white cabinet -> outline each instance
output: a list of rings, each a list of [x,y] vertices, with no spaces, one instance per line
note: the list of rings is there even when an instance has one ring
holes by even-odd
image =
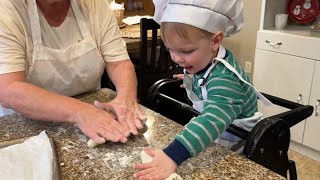
[[[304,135],[303,144],[307,146],[311,147],[319,151],[320,151],[320,142],[318,138],[320,137],[320,86],[320,62],[319,60],[316,64],[313,78],[312,89],[309,104],[313,106],[315,108],[314,112],[311,117],[306,120],[305,130]]]
[[[298,102],[304,104],[308,104],[309,99],[315,61],[308,59],[265,50],[256,49],[255,64],[253,80],[254,84],[260,91],[295,102]],[[303,134],[305,121],[302,121],[291,129],[291,138],[297,142],[302,143]],[[281,107],[276,105],[268,107],[259,104],[259,110],[263,113],[265,117],[286,111],[287,109]]]
[[[320,152],[320,144],[317,138],[320,137],[320,107],[316,105],[320,99],[320,38],[313,36],[309,30],[309,26],[296,25],[289,21],[288,26],[283,30],[275,30],[274,25],[274,18],[277,13],[286,13],[286,0],[263,0],[262,5],[260,28],[257,35],[257,42],[256,46],[253,79],[253,83],[260,91],[292,101],[304,104],[309,104],[317,108],[319,115],[314,112],[311,117],[291,128],[291,139],[303,145],[311,148]],[[282,112],[287,109],[277,106],[266,107],[259,104],[260,111],[268,116]]]

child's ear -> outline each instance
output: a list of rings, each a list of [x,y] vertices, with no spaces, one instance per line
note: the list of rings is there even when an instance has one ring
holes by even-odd
[[[219,48],[219,47],[221,44],[224,37],[223,32],[219,31],[220,32],[216,32],[212,37],[212,49],[213,51],[217,51]]]

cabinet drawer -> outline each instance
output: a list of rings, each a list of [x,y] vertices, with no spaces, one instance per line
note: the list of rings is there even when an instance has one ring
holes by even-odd
[[[320,38],[313,38],[306,36],[299,36],[291,34],[278,32],[276,31],[259,31],[257,37],[257,49],[265,50],[270,51],[297,56],[300,57],[304,57],[317,60],[320,60],[320,53],[317,47],[320,47]]]

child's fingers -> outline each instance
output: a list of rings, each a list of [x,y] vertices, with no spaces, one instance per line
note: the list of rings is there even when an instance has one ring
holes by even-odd
[[[155,171],[157,169],[153,168],[147,168],[149,169],[145,169],[134,174],[134,177],[137,177],[146,176],[151,173]]]
[[[145,153],[153,158],[155,155],[153,150],[147,147],[144,147],[144,151]]]
[[[153,167],[152,163],[150,161],[149,163],[139,164],[134,164],[132,167],[132,168],[137,169],[143,169],[141,170],[146,169]]]
[[[173,79],[178,79],[176,80],[183,79],[184,78],[184,74],[175,74],[174,76],[173,74]]]
[[[164,179],[167,177],[165,175],[157,171],[153,171],[147,175],[147,178],[150,179]]]

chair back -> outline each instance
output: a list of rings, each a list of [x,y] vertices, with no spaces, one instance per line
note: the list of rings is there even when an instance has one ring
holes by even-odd
[[[138,97],[143,105],[148,90],[152,84],[161,79],[166,78],[172,78],[172,74],[178,74],[183,72],[182,68],[180,67],[172,61],[170,54],[158,34],[160,33],[160,25],[156,23],[153,19],[142,18],[140,22],[140,42],[141,40],[140,48],[140,55],[139,59],[135,63],[138,81]]]
[[[163,42],[159,37],[160,29],[160,25],[156,23],[153,19],[150,19],[142,18],[140,22],[140,29],[141,41],[140,48],[141,68],[149,67],[143,71],[147,72],[167,72],[171,71],[175,69],[181,69],[178,65],[173,62],[168,51]],[[149,37],[150,33],[148,34],[149,31],[151,31],[151,38]]]

